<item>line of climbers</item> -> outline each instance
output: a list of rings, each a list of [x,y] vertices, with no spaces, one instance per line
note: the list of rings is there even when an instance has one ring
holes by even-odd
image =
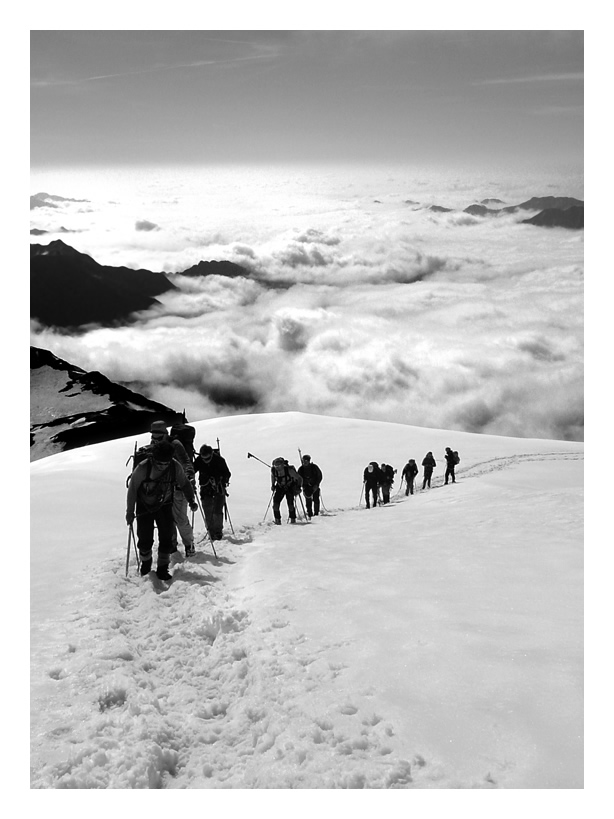
[[[157,577],[163,580],[171,579],[169,568],[172,554],[178,550],[178,537],[180,537],[187,557],[195,555],[193,522],[188,517],[188,506],[193,513],[199,510],[199,499],[208,535],[212,542],[222,539],[231,471],[218,450],[207,444],[202,445],[197,455],[194,448],[195,428],[187,424],[173,425],[168,433],[164,421],[154,421],[151,426],[151,439],[149,445],[136,449],[132,457],[133,470],[127,481],[126,523],[130,526],[136,521],[140,571],[143,576],[152,570],[154,527],[158,529]],[[271,466],[271,499],[275,524],[281,525],[281,503],[285,498],[290,523],[296,524],[296,498],[304,495],[306,506],[305,514],[309,518],[320,515],[322,471],[309,455],[301,455],[301,466],[297,469],[282,457],[274,459]],[[363,487],[367,508],[375,507],[380,499],[383,504],[390,503],[390,493],[397,470],[388,464],[371,461],[363,472]],[[405,495],[414,494],[414,482],[419,470],[414,459],[409,459],[401,474],[401,481],[406,483]],[[446,446],[446,469],[444,483],[455,482],[455,466],[460,462],[459,453]],[[422,462],[424,473],[422,488],[430,487],[432,474],[437,462],[429,450]],[[196,494],[196,475],[200,491]]]
[[[381,490],[381,501],[384,505],[390,502],[390,493],[397,470],[390,465],[383,463],[379,466],[375,460],[368,464],[363,473],[363,486],[367,508],[375,507],[380,499]],[[414,458],[409,458],[401,473],[401,486],[404,480],[406,485],[405,492],[406,496],[414,494],[415,480],[419,472],[418,466]],[[455,467],[460,461],[458,451],[452,451],[450,447],[446,447],[445,453],[446,469],[444,480],[445,485],[456,482]],[[423,470],[423,478],[422,489],[430,488],[433,471],[436,466],[436,462],[431,451],[429,450],[422,461]]]

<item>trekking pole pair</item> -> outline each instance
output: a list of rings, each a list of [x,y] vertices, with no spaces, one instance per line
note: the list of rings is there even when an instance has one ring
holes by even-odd
[[[203,521],[205,528],[206,533],[210,540],[213,553],[216,559],[218,559],[213,540],[209,531],[199,495],[197,492],[195,495],[198,507],[200,511]]]

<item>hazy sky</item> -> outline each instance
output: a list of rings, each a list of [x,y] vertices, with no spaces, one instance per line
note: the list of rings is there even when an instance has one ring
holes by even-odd
[[[31,161],[33,166],[149,163],[330,160],[518,163],[548,161],[581,164],[583,148],[583,31],[396,31],[232,31],[47,30],[31,32]]]

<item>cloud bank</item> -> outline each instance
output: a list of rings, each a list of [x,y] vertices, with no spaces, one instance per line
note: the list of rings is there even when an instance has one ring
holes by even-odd
[[[406,200],[425,202],[417,187],[374,200],[367,185],[352,195],[302,197],[300,186],[279,195],[277,215],[255,213],[251,201],[242,218],[231,216],[222,193],[217,199],[222,214],[212,219],[205,199],[194,213],[190,196],[182,205],[181,191],[164,191],[167,204],[138,219],[154,226],[134,231],[136,220],[125,207],[125,232],[90,227],[87,241],[75,246],[104,263],[118,264],[117,255],[134,266],[176,273],[204,259],[226,259],[244,266],[247,276],[172,277],[180,291],[163,296],[161,306],[138,317],[136,325],[117,329],[92,329],[78,338],[35,327],[32,342],[85,369],[97,369],[163,403],[185,411],[192,420],[236,413],[296,410],[494,434],[578,440],[583,438],[582,241],[581,234],[521,225],[513,215],[489,221],[457,212],[433,213],[424,208],[407,209]],[[66,221],[66,204],[46,220]],[[490,189],[473,191],[476,198],[504,193]]]

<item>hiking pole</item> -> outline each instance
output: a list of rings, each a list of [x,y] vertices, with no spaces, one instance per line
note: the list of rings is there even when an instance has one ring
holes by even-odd
[[[361,489],[361,493],[359,503],[359,507],[361,504],[363,495],[365,487],[364,481]]]
[[[232,531],[233,535],[235,534],[234,528],[230,516],[227,503],[226,500],[226,493],[224,496],[224,508],[226,519],[227,519]]]
[[[130,554],[131,544],[131,531],[129,527],[128,531],[128,535],[127,550],[126,557],[125,576],[128,577],[129,569]]]
[[[265,514],[262,520],[264,521],[265,520],[272,502],[275,493],[274,489],[271,494],[267,508],[265,512]]]
[[[198,507],[201,513],[201,514],[205,528],[206,533],[209,538],[214,555],[216,559],[218,559],[213,540],[208,529],[201,502],[200,498],[198,494],[196,494],[196,498]]]
[[[302,495],[299,493],[297,496],[300,502],[303,511],[303,515],[306,522],[308,518],[303,501]]]
[[[137,565],[137,569],[139,569],[141,564],[140,555],[138,551],[136,539],[134,532],[133,525],[131,522],[130,527],[130,531],[131,535],[135,553],[135,557]]]

